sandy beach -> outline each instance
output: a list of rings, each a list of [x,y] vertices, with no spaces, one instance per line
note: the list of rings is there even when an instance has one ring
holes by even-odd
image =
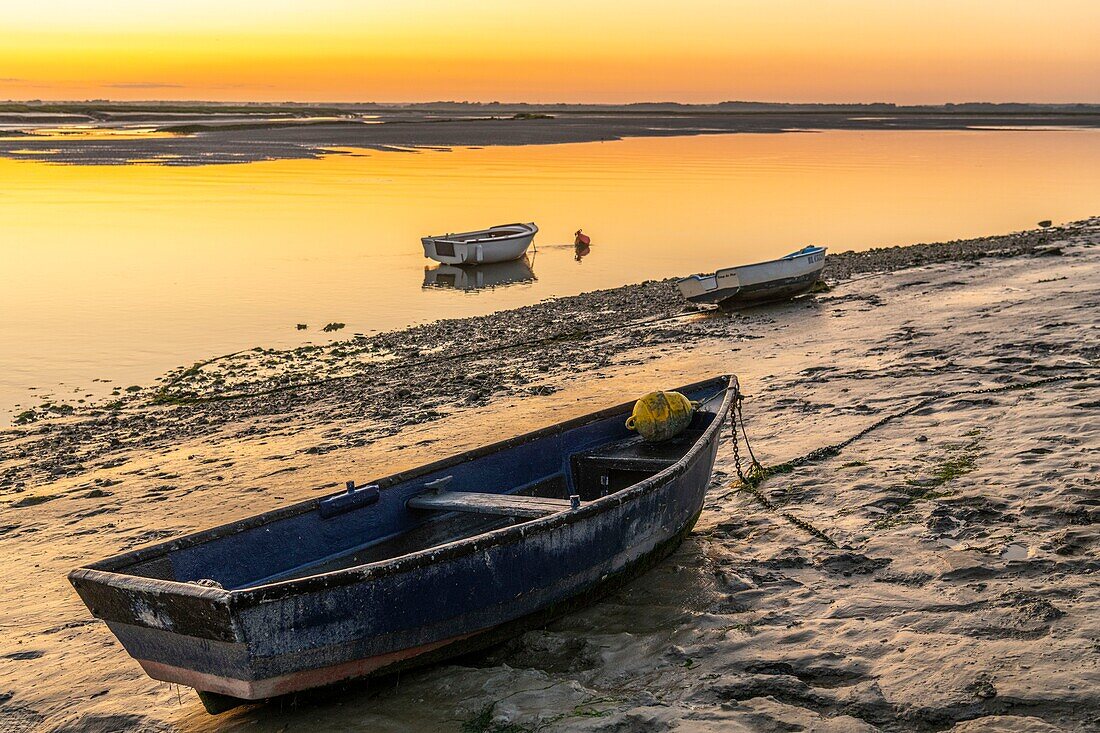
[[[1085,731],[1100,726],[1100,600],[1097,572],[1100,375],[1100,218],[1000,237],[830,255],[825,293],[731,315],[689,308],[668,279],[558,299],[514,310],[293,350],[255,349],[182,367],[140,393],[0,432],[0,549],[10,570],[0,604],[0,729],[20,731],[200,730],[527,731]],[[732,371],[741,378],[752,448],[767,467],[805,456],[928,400],[849,445],[764,481],[757,495],[735,490],[732,447],[723,444],[705,510],[694,532],[668,561],[601,603],[490,651],[454,663],[209,717],[192,692],[146,678],[102,623],[93,621],[64,576],[84,562],[280,506],[604,407],[655,389]],[[305,149],[350,143],[317,125]],[[433,144],[485,144],[485,132]],[[783,513],[808,522],[821,534],[808,533]],[[412,145],[400,135],[377,144]]]

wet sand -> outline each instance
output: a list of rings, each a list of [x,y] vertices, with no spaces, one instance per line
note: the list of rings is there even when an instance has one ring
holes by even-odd
[[[77,135],[19,136],[7,141],[0,132],[0,157],[84,165],[116,165],[132,163],[180,166],[252,162],[262,160],[315,158],[331,154],[354,154],[358,150],[414,151],[419,148],[547,144],[619,140],[626,137],[672,136],[739,133],[770,134],[824,130],[952,130],[985,129],[1025,130],[1055,127],[1100,128],[1100,115],[1090,106],[1086,112],[1071,114],[1030,111],[1008,114],[930,111],[869,115],[865,112],[759,112],[627,110],[582,111],[520,112],[536,118],[515,118],[511,111],[482,112],[464,111],[426,112],[416,109],[372,109],[369,121],[357,117],[330,121],[272,120],[242,123],[239,115],[212,116],[181,126],[176,115],[143,114],[140,119],[154,134],[91,139]],[[135,119],[116,117],[102,129],[111,129]]]
[[[1100,717],[1100,610],[1096,474],[1100,470],[1099,373],[1100,219],[998,238],[830,255],[828,293],[730,316],[687,309],[667,280],[556,300],[488,317],[445,322],[312,349],[246,352],[167,375],[162,390],[147,390],[107,409],[87,410],[0,433],[0,542],[9,576],[0,604],[0,719],[17,730],[583,730],[598,731],[821,730],[1088,731]],[[82,562],[333,490],[347,478],[361,481],[669,386],[721,372],[737,372],[748,395],[746,418],[758,458],[771,466],[836,442],[928,396],[1038,381],[1029,389],[943,399],[883,426],[839,453],[764,482],[759,491],[773,507],[810,522],[837,545],[822,542],[748,494],[731,491],[732,449],[723,445],[707,505],[695,531],[672,558],[607,600],[484,654],[432,669],[209,718],[191,692],[147,679],[101,623],[92,621],[63,576]]]

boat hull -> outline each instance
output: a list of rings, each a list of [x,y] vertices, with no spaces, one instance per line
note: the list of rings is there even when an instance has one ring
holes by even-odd
[[[751,285],[717,289],[688,299],[693,303],[718,305],[722,307],[732,307],[740,305],[754,305],[789,299],[808,292],[819,279],[820,270],[807,274]]]
[[[109,571],[112,561],[74,571],[69,578],[94,615],[105,620],[121,643],[151,677],[240,700],[257,700],[432,662],[488,644],[584,604],[633,577],[675,549],[699,516],[718,448],[721,425],[737,385],[731,377],[685,388],[695,399],[723,388],[721,404],[689,450],[673,464],[646,479],[574,509],[390,560],[268,585],[227,590],[157,579],[183,571],[152,566],[163,561],[151,551],[138,558],[153,577],[122,576]],[[621,431],[625,405],[578,420],[505,442],[512,465],[536,464],[554,442],[577,441],[577,446],[596,445]],[[427,477],[446,471],[462,481],[460,472],[501,448],[492,446],[431,465],[415,474]],[[272,521],[296,518],[302,510],[290,508]],[[232,536],[233,525],[208,532]],[[489,477],[495,469],[490,464],[481,471]]]
[[[112,631],[152,678],[247,700],[263,699],[386,671],[390,667],[534,614],[564,606],[569,600],[595,595],[601,585],[643,564],[690,528],[700,511],[718,443],[717,439],[681,476],[643,498],[583,522],[565,524],[529,538],[506,543],[364,583],[321,589],[291,598],[268,601],[260,594],[240,604],[235,615],[244,639],[226,644],[131,624],[109,623]],[[394,609],[409,609],[409,615],[394,616]]]
[[[372,677],[388,675],[434,664],[482,650],[517,636],[528,630],[540,628],[556,618],[582,609],[624,586],[673,553],[690,533],[698,518],[697,514],[676,534],[619,572],[609,576],[585,590],[539,610],[484,630],[422,645],[414,648],[314,669],[302,670],[260,680],[245,680],[199,672],[195,670],[147,660],[137,660],[146,674],[151,678],[194,688],[201,693],[208,708],[219,707],[218,712],[246,703]],[[115,626],[111,625],[112,632],[118,633]]]
[[[820,278],[825,265],[825,252],[823,248],[814,251],[768,262],[720,270],[711,275],[696,275],[681,279],[678,284],[683,296],[693,303],[735,307],[741,305],[751,305],[787,299],[808,292]]]
[[[507,262],[523,258],[539,229],[533,224],[509,225],[498,229],[515,228],[515,232],[505,236],[493,235],[493,228],[482,232],[421,238],[425,257],[444,264],[453,265],[477,265]]]

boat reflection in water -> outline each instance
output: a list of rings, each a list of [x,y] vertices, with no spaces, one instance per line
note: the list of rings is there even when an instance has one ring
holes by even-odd
[[[425,267],[423,287],[453,288],[458,290],[469,291],[535,281],[537,278],[527,257],[512,261],[474,266],[441,265],[434,267]]]

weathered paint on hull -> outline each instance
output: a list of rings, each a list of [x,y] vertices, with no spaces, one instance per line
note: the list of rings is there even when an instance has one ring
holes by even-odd
[[[598,584],[590,590],[535,613],[481,632],[461,636],[409,650],[314,670],[310,670],[252,683],[244,683],[240,680],[201,674],[194,671],[153,662],[138,660],[145,672],[154,679],[181,684],[198,690],[208,710],[213,713],[222,712],[242,704],[307,690],[420,668],[480,651],[530,630],[540,628],[556,618],[581,609],[618,590],[673,553],[690,533],[698,518],[698,513],[680,533],[628,568]]]
[[[154,679],[181,684],[205,692],[212,692],[242,700],[266,699],[307,689],[325,686],[348,680],[369,676],[381,670],[388,670],[404,661],[409,661],[424,657],[430,653],[458,643],[470,635],[466,635],[370,658],[352,661],[327,667],[302,671],[256,681],[248,681],[214,675],[150,660],[137,660],[147,675]]]
[[[825,267],[826,248],[810,246],[780,259],[721,269],[711,274],[692,275],[678,280],[677,285],[682,295],[691,302],[704,304],[737,303],[752,303],[788,297],[798,294],[811,287]]]
[[[368,583],[340,587],[272,603],[259,602],[237,612],[247,643],[227,644],[132,625],[111,623],[111,629],[131,654],[164,680],[246,699],[261,699],[365,674],[402,659],[405,653],[415,656],[469,635],[474,628],[478,633],[581,596],[640,562],[692,524],[700,509],[717,448],[716,438],[694,466],[660,490],[601,514],[595,521],[573,523],[525,542],[489,547],[485,551]],[[467,612],[439,622],[435,617],[440,607],[471,609]],[[692,485],[699,487],[688,495],[674,496]],[[170,661],[188,659],[187,670]],[[393,615],[393,608],[408,609],[407,614]],[[381,617],[401,623],[379,623]],[[333,669],[330,675],[316,670]]]
[[[727,308],[739,305],[758,304],[791,298],[808,292],[817,281],[820,275],[820,270],[806,275],[755,285],[750,285],[728,290],[717,290],[689,298],[693,302],[703,304],[716,304]]]
[[[213,542],[231,543],[242,537],[258,562],[274,557],[261,544],[269,526],[296,521],[306,531],[287,552],[301,552],[306,541],[326,543],[325,533],[359,532],[375,514],[377,521],[390,522],[384,511],[402,512],[405,494],[433,476],[453,473],[455,485],[476,479],[483,483],[496,472],[515,474],[533,466],[546,451],[582,449],[623,434],[624,405],[386,479],[382,500],[345,522],[318,518],[314,500],[84,567],[70,574],[71,582],[95,616],[104,619],[127,650],[153,677],[240,699],[259,699],[430,662],[482,646],[591,601],[672,551],[694,524],[700,512],[718,448],[721,424],[736,390],[736,380],[723,378],[680,389],[696,398],[725,396],[685,455],[669,467],[622,490],[540,520],[508,526],[426,551],[281,582],[249,584],[237,569],[215,564],[229,590],[168,580],[175,577],[195,577],[187,563],[209,561]]]

